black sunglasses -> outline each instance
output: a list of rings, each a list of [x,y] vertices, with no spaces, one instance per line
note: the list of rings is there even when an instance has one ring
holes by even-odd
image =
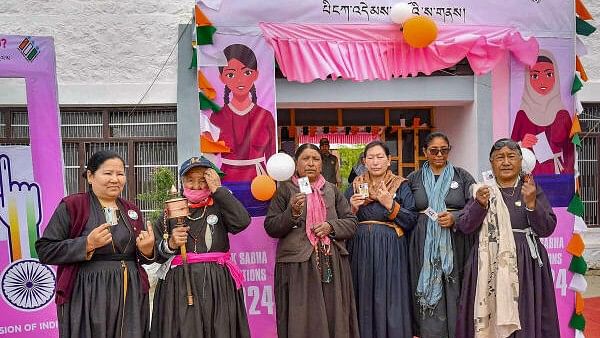
[[[428,148],[427,151],[430,155],[434,156],[440,154],[444,155],[444,156],[448,155],[451,149],[450,147],[446,148]]]

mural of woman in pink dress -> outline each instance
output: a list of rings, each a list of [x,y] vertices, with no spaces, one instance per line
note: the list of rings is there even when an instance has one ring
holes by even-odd
[[[244,44],[231,44],[223,50],[227,61],[227,66],[219,67],[220,79],[224,84],[224,105],[221,110],[211,115],[210,122],[220,128],[220,134],[219,139],[225,142],[232,152],[222,154],[222,170],[226,173],[223,182],[250,182],[259,173],[266,173],[265,166],[266,160],[275,153],[275,123],[272,113],[257,104],[257,96],[255,82],[259,75],[257,60],[254,52]]]
[[[539,141],[538,135],[545,133],[553,157],[545,161],[536,163],[533,174],[566,174],[574,172],[574,146],[569,138],[572,122],[571,117],[561,98],[560,85],[558,74],[558,68],[552,53],[541,49],[536,64],[529,68],[525,81],[525,86],[520,108],[516,115],[511,137],[513,140],[521,142],[521,146],[532,149]]]

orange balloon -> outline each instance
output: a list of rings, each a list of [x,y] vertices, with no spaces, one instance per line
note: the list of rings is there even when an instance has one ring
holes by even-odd
[[[254,178],[251,183],[251,192],[254,198],[260,201],[266,201],[271,199],[275,193],[276,187],[275,181],[267,175],[259,175]]]
[[[437,27],[435,22],[430,18],[426,16],[416,16],[406,20],[403,26],[403,33],[404,41],[413,48],[422,48],[427,46],[437,39]]]

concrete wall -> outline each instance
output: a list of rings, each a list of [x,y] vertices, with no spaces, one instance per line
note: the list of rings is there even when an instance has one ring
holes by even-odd
[[[443,132],[448,135],[453,149],[450,154],[449,159],[454,165],[461,167],[465,169],[475,176],[479,169],[476,161],[473,160],[473,151],[471,151],[474,144],[474,140],[476,134],[464,132],[465,128],[472,130],[476,130],[477,118],[474,108],[474,103],[467,104],[469,105],[455,107],[449,106],[435,107],[435,123],[437,130]]]
[[[60,104],[88,104],[93,105],[116,104],[134,104],[138,102],[153,80],[177,42],[177,25],[191,20],[194,1],[187,0],[172,0],[168,1],[154,0],[104,0],[100,1],[74,0],[2,0],[0,4],[0,32],[6,34],[55,36]],[[149,104],[176,103],[176,74],[177,51],[175,50],[152,90],[143,102]],[[0,104],[9,104],[19,98],[23,104],[25,99],[19,96],[20,91],[13,92],[0,90]]]

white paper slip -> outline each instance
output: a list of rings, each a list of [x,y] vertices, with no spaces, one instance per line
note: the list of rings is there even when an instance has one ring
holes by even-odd
[[[423,212],[432,220],[437,222],[438,216],[437,212],[430,207],[429,207]]]
[[[492,170],[488,170],[481,173],[484,185],[494,185],[495,183],[495,177]]]
[[[553,152],[551,148],[545,132],[543,132],[536,135],[537,139],[537,143],[533,146],[533,150],[536,157],[539,163],[545,162],[553,158]]]
[[[358,189],[359,189],[358,194],[360,194],[362,197],[367,198],[369,197],[369,187],[368,183],[360,183]]]
[[[301,193],[307,194],[307,195],[312,193],[312,191],[308,177],[301,177],[298,179],[298,183],[300,190]]]

